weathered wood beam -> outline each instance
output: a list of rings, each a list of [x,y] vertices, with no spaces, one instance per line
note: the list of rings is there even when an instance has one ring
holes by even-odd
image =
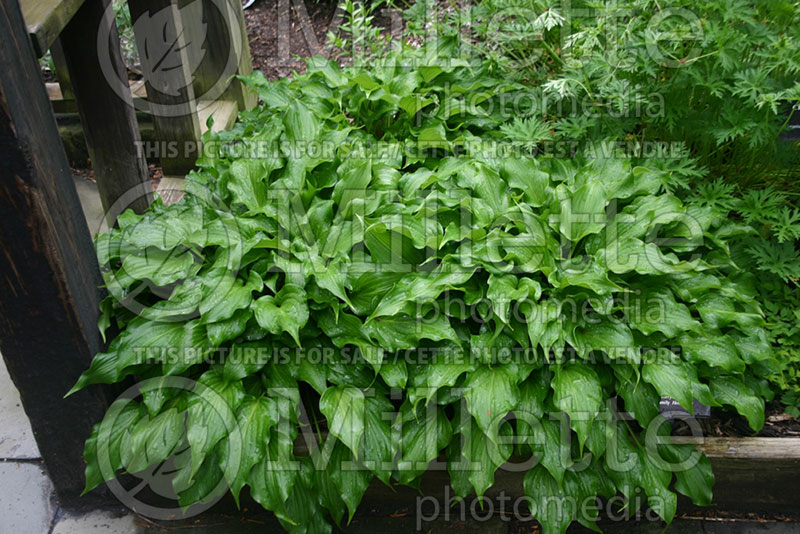
[[[164,174],[182,175],[192,169],[198,156],[198,143],[201,135],[197,111],[197,101],[192,82],[192,73],[190,69],[190,58],[187,45],[194,46],[190,41],[182,23],[177,2],[168,0],[129,0],[130,17],[134,22],[134,33],[143,69],[149,107],[155,125],[159,146],[164,147],[160,159]],[[146,43],[163,41],[164,37],[174,43],[169,49],[156,51],[149,48]],[[153,19],[147,23],[138,21],[143,17],[154,17],[158,12],[158,25]]]
[[[20,4],[30,37],[37,57],[43,56],[81,6],[84,0],[21,0]]]
[[[109,224],[113,224],[117,214],[128,207],[140,213],[149,205],[152,195],[147,164],[141,150],[141,141],[125,68],[121,55],[118,36],[109,0],[86,0],[59,37],[75,98],[102,202]]]
[[[101,280],[89,234],[39,71],[38,65],[17,0],[0,0],[0,347],[11,377],[19,391],[47,470],[62,504],[74,506],[83,486],[83,442],[89,435],[93,424],[103,416],[106,404],[99,387],[62,399],[95,353],[102,348],[96,325]]]
[[[232,77],[237,74],[248,74],[253,71],[248,36],[241,2],[237,0],[226,0],[222,2],[211,0],[180,0],[181,14],[188,41],[198,41],[203,43],[203,47],[189,47],[189,56],[190,64],[197,65],[197,69],[193,72],[195,93],[200,100],[234,100],[240,110],[252,108],[258,99],[255,93],[249,90],[237,79]],[[203,7],[201,9],[183,9],[190,4]]]

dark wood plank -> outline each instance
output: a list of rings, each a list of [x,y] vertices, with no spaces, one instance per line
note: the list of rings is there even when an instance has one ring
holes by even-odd
[[[84,0],[21,0],[20,2],[23,14],[37,57],[43,56],[81,6]]]
[[[93,426],[103,415],[106,405],[100,387],[62,399],[102,344],[96,326],[101,281],[91,242],[39,71],[39,67],[16,0],[0,0],[0,65],[4,66],[0,80],[0,347],[11,377],[18,389],[47,469],[61,502],[74,505],[83,485],[83,444]]]
[[[55,40],[51,46],[50,50],[55,73],[60,90],[61,98],[67,101],[74,101],[74,95],[67,65],[63,50],[59,41]]]
[[[796,513],[800,508],[800,494],[797,490],[797,482],[800,478],[800,440],[793,438],[673,438],[676,442],[693,444],[701,451],[707,454],[711,462],[716,479],[712,508],[720,511],[743,513]],[[419,495],[431,496],[442,503],[454,494],[449,488],[449,476],[444,458],[431,464],[431,469],[423,477],[419,492],[411,488],[401,487],[389,488],[375,479],[364,496],[361,508],[382,511],[385,515],[404,507],[414,511]],[[500,468],[495,475],[495,483],[486,493],[487,498],[497,501],[501,495],[510,496],[513,500],[523,495],[523,480],[526,470],[514,470],[507,465]],[[681,498],[679,508],[683,512],[698,509],[687,499]],[[304,445],[300,442],[299,450],[304,450]]]
[[[177,3],[169,0],[129,0],[129,7],[134,26],[135,37],[143,68],[148,101],[155,125],[159,146],[169,148],[161,151],[161,164],[165,175],[183,175],[193,168],[198,155],[197,144],[200,138],[200,127],[197,115],[197,104],[190,68],[190,58],[187,48],[187,35],[181,20]],[[146,44],[163,41],[163,35],[175,42],[168,52]],[[141,17],[153,17],[158,13],[158,25],[138,22]],[[175,68],[162,68],[167,60]]]
[[[85,136],[103,206],[110,224],[123,209],[131,208],[138,212],[144,211],[152,199],[152,195],[147,164],[141,150],[141,141],[126,73],[119,46],[119,40],[113,17],[113,11],[107,9],[111,0],[86,0],[59,37]],[[108,35],[107,50],[98,48],[98,35]]]

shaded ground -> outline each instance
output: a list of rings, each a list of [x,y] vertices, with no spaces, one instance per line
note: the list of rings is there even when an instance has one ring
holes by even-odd
[[[331,0],[306,1],[300,0],[257,0],[255,4],[245,11],[245,15],[254,69],[263,71],[268,79],[278,79],[289,75],[292,69],[303,70],[305,63],[297,57],[308,57],[320,53],[327,40],[327,33],[336,29],[337,24],[334,18],[337,6],[336,2]]]
[[[765,413],[766,417],[764,427],[755,435],[750,427],[746,419],[734,411],[717,408],[712,409],[712,414],[710,418],[697,418],[704,436],[715,437],[748,437],[756,435],[762,437],[800,437],[800,420],[784,412],[784,406],[777,400],[767,404]],[[689,435],[691,432],[688,426],[676,420],[673,435]]]

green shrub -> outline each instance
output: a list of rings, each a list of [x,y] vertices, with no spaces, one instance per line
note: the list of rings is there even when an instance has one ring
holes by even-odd
[[[591,500],[621,493],[631,513],[647,502],[668,523],[676,513],[676,491],[703,505],[711,503],[711,465],[690,446],[657,441],[671,429],[657,413],[660,395],[670,395],[691,411],[693,397],[712,406],[731,405],[757,430],[764,424],[763,377],[774,371],[752,276],[737,269],[730,258],[729,240],[748,232],[707,206],[687,205],[666,190],[673,174],[632,158],[532,157],[500,127],[509,120],[501,95],[521,88],[447,55],[452,41],[429,42],[422,50],[397,49],[381,67],[341,70],[332,63],[310,61],[307,74],[270,84],[258,72],[248,77],[264,104],[243,113],[233,130],[207,135],[200,170],[187,177],[187,198],[169,207],[156,202],[145,215],[122,214],[118,228],[97,238],[98,254],[111,295],[103,304],[102,330],[114,321],[121,331],[75,386],[119,382],[130,376],[167,383],[174,376],[197,381],[195,391],[145,387],[141,400],[119,399],[86,443],[87,490],[124,471],[135,472],[186,448],[173,483],[183,506],[202,501],[221,479],[237,498],[244,486],[292,532],[330,532],[329,518],[339,523],[351,518],[371,479],[416,486],[431,460],[445,457],[455,493],[481,495],[493,484],[496,469],[514,454],[538,459],[525,477],[525,493],[545,532],[563,532],[573,520],[593,526],[597,509],[546,506],[545,498]],[[633,419],[624,418],[609,405],[618,396]],[[300,433],[312,442],[305,453],[292,449]],[[668,467],[693,456],[689,470]],[[311,350],[329,355],[321,364],[311,359]]]
[[[417,36],[435,32],[461,36],[463,54],[487,59],[506,75],[527,81],[537,102],[535,113],[559,135],[571,141],[607,138],[684,142],[700,163],[743,184],[772,183],[774,172],[800,166],[798,151],[792,144],[779,142],[779,133],[786,130],[793,104],[800,102],[800,34],[799,3],[785,0],[670,1],[634,0],[608,2],[541,0],[483,0],[466,9],[441,11],[436,2],[419,1],[406,12],[409,30]],[[791,175],[785,177],[789,187],[793,187]]]

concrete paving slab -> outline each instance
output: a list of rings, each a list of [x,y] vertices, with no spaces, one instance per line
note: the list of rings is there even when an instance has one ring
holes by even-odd
[[[0,534],[45,534],[49,532],[55,511],[52,499],[53,488],[41,465],[34,463],[23,463],[1,462],[0,467],[0,521]]]
[[[75,185],[84,213],[89,229],[92,235],[108,229],[104,219],[104,212],[96,183],[91,181],[80,175],[72,175]]]
[[[35,459],[40,457],[38,447],[34,439],[29,421],[22,407],[18,391],[11,380],[2,357],[0,355],[0,459]]]
[[[81,516],[65,515],[59,518],[51,534],[135,534],[146,531],[143,527],[136,524],[132,515],[121,515],[110,512],[100,511],[95,511]]]

